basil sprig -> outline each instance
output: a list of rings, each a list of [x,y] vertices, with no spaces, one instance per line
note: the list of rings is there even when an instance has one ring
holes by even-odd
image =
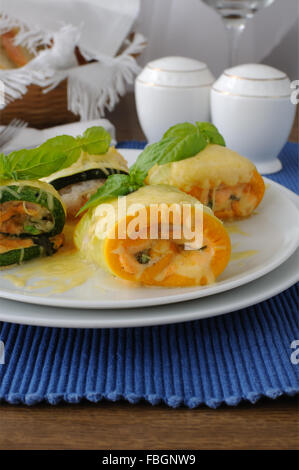
[[[213,124],[206,122],[196,122],[196,125],[201,133],[203,134],[207,142],[207,143],[220,145],[221,146],[226,146],[225,141],[223,137],[219,132],[217,128]]]
[[[70,166],[78,160],[82,151],[92,154],[102,154],[107,152],[109,148],[111,140],[110,134],[102,127],[98,126],[94,126],[86,130],[82,136],[73,137],[68,135],[63,135],[52,138],[35,148],[31,149],[24,149],[7,154],[9,155],[0,154],[0,180],[33,180],[49,176],[51,174],[61,170]]]
[[[80,210],[77,215],[78,215],[84,211],[88,208],[96,206],[101,203],[109,199],[112,199],[119,196],[124,196],[139,189],[142,186],[133,182],[129,175],[125,174],[111,174],[107,179],[103,186],[99,187],[96,193],[92,195],[88,201]]]
[[[135,163],[130,169],[129,175],[110,175],[104,185],[100,187],[97,191],[81,209],[78,214],[107,200],[116,197],[126,195],[142,187],[149,170],[156,164],[161,165],[186,159],[195,155],[204,149],[209,144],[216,144],[225,146],[225,141],[214,125],[207,122],[197,122],[193,124],[187,122],[173,126],[165,133],[160,141],[146,147],[144,151],[140,154]]]

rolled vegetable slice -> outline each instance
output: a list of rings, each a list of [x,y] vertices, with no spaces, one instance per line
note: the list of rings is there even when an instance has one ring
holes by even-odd
[[[40,181],[11,181],[2,182],[0,189],[0,266],[6,266],[17,263],[21,263],[32,258],[52,254],[63,244],[63,236],[61,233],[65,223],[65,209],[58,193],[52,186]]]
[[[83,217],[76,228],[74,236],[75,245],[80,249],[83,257],[120,278],[146,285],[170,287],[179,287],[212,284],[229,263],[231,249],[229,236],[221,221],[215,217],[210,209],[201,205],[196,199],[175,188],[164,185],[143,186],[137,191],[120,199],[122,206],[126,206],[126,212],[118,209],[118,200],[113,200],[89,210]],[[178,228],[177,221],[169,210],[168,237],[165,237],[165,221],[161,213],[154,223],[150,217],[152,204],[157,205],[162,203],[169,208],[176,206],[181,209],[185,206],[190,206],[191,225],[195,231],[201,228],[196,226],[196,211],[199,206],[202,210],[202,222],[203,234],[201,246],[191,246],[193,242],[184,238],[184,218],[181,219],[181,238],[174,237],[174,230]],[[141,207],[146,211],[145,224],[137,237],[132,237],[131,226],[136,216],[135,207]]]
[[[163,183],[175,186],[197,198],[201,202],[211,208],[216,216],[223,220],[247,217],[252,214],[263,198],[265,187],[263,179],[251,161],[235,152],[225,147],[217,145],[208,145],[206,148],[193,157],[176,162],[155,166],[151,168],[146,179],[146,184],[158,184]]]
[[[96,191],[99,187],[103,185],[109,175],[117,173],[128,173],[128,168],[126,160],[122,156],[114,147],[110,147],[107,153],[103,154],[95,155],[82,152],[80,158],[71,166],[42,179],[51,184],[59,192],[66,207],[68,217],[74,218],[79,210]]]

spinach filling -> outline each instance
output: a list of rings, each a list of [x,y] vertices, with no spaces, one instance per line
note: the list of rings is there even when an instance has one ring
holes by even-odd
[[[36,237],[32,237],[32,239],[35,245],[37,245],[43,248],[43,252],[46,256],[50,256],[54,254],[57,250],[55,249],[54,244],[46,235],[41,235],[43,236]]]
[[[150,250],[148,249],[141,251],[135,254],[135,257],[139,264],[148,264],[151,258],[149,252],[150,254]]]

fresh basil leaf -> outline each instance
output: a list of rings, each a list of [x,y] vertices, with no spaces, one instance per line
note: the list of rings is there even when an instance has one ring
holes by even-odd
[[[181,132],[178,136],[174,137],[170,136],[164,138],[159,142],[149,145],[139,156],[137,160],[130,170],[130,174],[133,180],[138,184],[143,184],[149,170],[156,164],[160,165],[185,159],[193,156],[205,148],[206,144],[205,138],[198,131],[190,133],[185,133]]]
[[[150,169],[156,164],[161,165],[186,159],[194,156],[206,147],[210,143],[225,145],[224,139],[219,133],[215,126],[207,122],[193,124],[186,122],[173,126],[167,131],[159,142],[149,145],[145,149],[139,156],[136,162],[130,169],[130,175],[117,174],[109,176],[105,184],[95,193],[78,213],[79,214],[91,207],[93,207],[109,199],[126,195],[138,189],[144,185],[144,181]],[[93,132],[91,127],[89,138],[93,138]],[[93,142],[89,148],[93,150]]]
[[[64,135],[66,136],[60,136],[50,139],[38,147],[33,149],[25,149],[13,152],[6,157],[6,171],[13,180],[36,179],[44,177],[71,165],[80,157],[81,149],[74,137]]]
[[[140,186],[136,184],[132,184],[130,176],[126,174],[114,174],[109,176],[103,186],[99,187],[97,191],[80,210],[77,215],[90,208],[96,206],[101,203],[110,199],[120,196],[124,196],[139,189]]]
[[[208,143],[215,144],[223,146],[225,146],[225,142],[223,137],[219,132],[217,128],[212,124],[208,122],[196,122],[196,126],[197,126],[201,134],[206,138],[207,142]]]
[[[10,177],[7,171],[7,158],[2,152],[0,155],[0,179],[9,179]]]
[[[49,139],[38,147],[31,149],[25,149],[14,152],[6,156],[2,154],[0,156],[0,179],[7,179],[22,180],[26,179],[31,180],[42,178],[70,166],[77,161],[80,156],[82,150],[91,153],[101,154],[107,152],[109,148],[111,138],[104,128],[95,126],[86,130],[82,136],[76,137],[65,135],[59,136]]]
[[[107,152],[109,148],[111,141],[111,137],[109,133],[102,127],[98,126],[93,127],[89,128],[84,132],[82,136],[78,137],[83,151],[84,151],[90,154],[103,154]]]
[[[59,170],[68,166],[67,161],[67,156],[63,154],[56,155],[52,153],[52,161],[35,161],[30,155],[30,160],[22,167],[18,165],[13,167],[15,168],[10,171],[10,178],[17,181],[20,180],[35,180],[49,175]]]
[[[163,139],[170,137],[174,137],[175,138],[179,136],[184,136],[198,132],[198,128],[196,125],[186,122],[184,123],[176,124],[168,129],[163,136]]]
[[[186,135],[198,132],[198,129],[205,138],[208,143],[216,144],[225,146],[224,140],[222,136],[214,125],[208,122],[196,122],[196,125],[186,122],[179,124],[173,126],[164,134],[163,139],[169,137],[174,137]]]
[[[46,162],[51,161],[51,156],[49,158],[49,154],[52,155],[54,158],[61,154],[65,155],[66,159],[65,163],[63,168],[59,168],[55,171],[62,169],[71,165],[79,158],[82,150],[81,146],[77,139],[71,136],[67,135],[61,135],[56,137],[49,139],[45,142],[35,149],[33,149],[37,151],[37,156],[41,162],[48,163]],[[54,173],[54,171],[51,172]]]
[[[225,145],[224,139],[213,124],[206,122],[193,124],[186,122],[172,126],[164,135],[162,139],[158,142],[148,146],[139,156],[136,162],[130,170],[131,177],[139,184],[142,184],[147,175],[149,170],[156,164],[161,165],[168,163],[182,160],[194,156],[206,147],[210,143],[226,146]]]

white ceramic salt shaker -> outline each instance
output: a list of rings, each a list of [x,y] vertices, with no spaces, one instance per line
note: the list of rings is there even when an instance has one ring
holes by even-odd
[[[287,141],[294,119],[295,107],[290,98],[291,94],[290,81],[285,73],[266,65],[260,64],[244,64],[226,70],[213,85],[211,93],[211,109],[212,121],[224,137],[228,147],[238,152],[253,161],[260,172],[264,174],[275,173],[281,169],[282,165],[277,156]]]
[[[137,112],[140,123],[145,135],[150,143],[160,140],[167,129],[173,125],[181,122],[210,121],[210,91],[214,78],[206,64],[190,58],[182,57],[165,57],[148,63],[136,79],[135,84],[135,91]]]

